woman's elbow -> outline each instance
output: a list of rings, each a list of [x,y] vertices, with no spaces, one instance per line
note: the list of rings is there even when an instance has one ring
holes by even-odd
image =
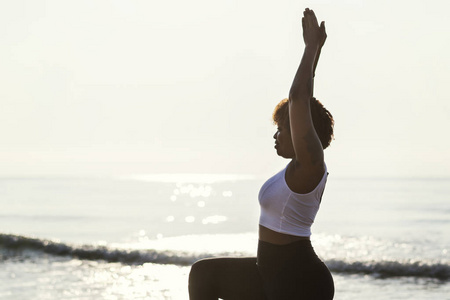
[[[312,96],[312,89],[311,84],[302,84],[300,85],[293,85],[290,90],[289,95],[289,99],[292,101],[296,101],[309,100]]]
[[[293,102],[302,101],[309,101],[309,100],[312,96],[313,95],[309,92],[305,91],[293,91],[291,90],[289,94],[289,100]]]

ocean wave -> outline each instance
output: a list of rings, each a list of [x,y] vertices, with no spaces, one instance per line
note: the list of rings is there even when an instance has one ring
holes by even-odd
[[[399,277],[424,277],[435,278],[443,280],[450,280],[450,265],[442,263],[426,263],[418,261],[412,262],[386,261],[351,262],[343,260],[336,260],[332,259],[325,262],[328,267],[332,272],[354,274],[365,274],[380,278]]]
[[[214,256],[236,256],[240,253],[193,253],[169,250],[161,250],[149,249],[133,250],[119,249],[98,245],[72,245],[56,241],[6,234],[0,234],[0,261],[31,251],[37,254],[44,253],[56,256],[66,256],[86,260],[100,260],[108,262],[118,262],[131,265],[148,263],[165,264],[170,264],[182,266],[189,266],[199,259]],[[443,263],[431,263],[417,261],[413,262],[391,261],[351,261],[334,259],[324,261],[331,271],[336,273],[359,274],[365,274],[380,278],[401,277],[423,277],[434,278],[446,281],[450,279],[450,265]]]
[[[96,245],[72,245],[55,241],[7,234],[0,234],[0,250],[4,250],[1,256],[8,259],[8,256],[16,256],[18,251],[31,251],[49,254],[57,256],[68,256],[80,259],[89,260],[101,260],[109,262],[120,262],[126,264],[140,264],[147,263],[170,264],[185,266],[190,265],[200,258],[206,255],[191,255],[188,253],[184,253],[177,251],[162,251],[149,249],[145,250],[136,250],[114,249],[106,246]]]

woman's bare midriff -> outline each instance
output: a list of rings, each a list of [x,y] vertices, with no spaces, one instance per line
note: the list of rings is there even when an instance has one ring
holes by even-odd
[[[270,243],[279,245],[283,245],[290,244],[290,243],[302,240],[309,240],[309,237],[304,237],[285,234],[277,232],[276,232],[261,225],[259,225],[259,239],[262,241]]]

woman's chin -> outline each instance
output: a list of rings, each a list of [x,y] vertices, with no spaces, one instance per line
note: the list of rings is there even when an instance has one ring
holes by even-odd
[[[277,148],[277,155],[283,158],[287,159],[291,159],[295,156],[291,155],[287,155],[286,153],[280,152]]]
[[[277,155],[283,158],[289,158],[287,157],[286,156],[286,155],[278,149],[277,150]]]

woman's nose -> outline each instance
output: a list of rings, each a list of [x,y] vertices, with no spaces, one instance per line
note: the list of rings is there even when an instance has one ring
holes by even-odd
[[[274,139],[278,138],[277,137],[278,131],[276,132],[275,133],[273,136]]]

